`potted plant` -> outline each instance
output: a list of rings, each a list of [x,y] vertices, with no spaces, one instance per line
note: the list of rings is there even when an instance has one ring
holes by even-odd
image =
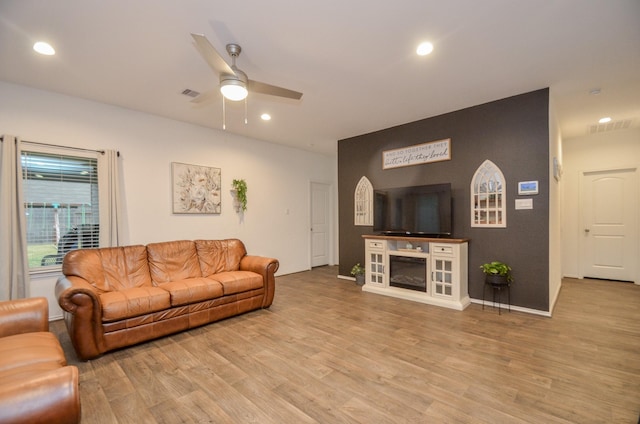
[[[481,265],[480,267],[485,275],[485,282],[492,284],[507,284],[512,282],[511,267],[504,263],[499,261],[493,261]]]
[[[359,262],[352,267],[351,271],[351,275],[355,277],[356,280],[356,284],[360,285],[364,285],[365,269]]]
[[[246,211],[247,207],[247,185],[244,179],[233,179],[232,184],[233,190],[235,193],[236,200],[238,203],[237,211]]]

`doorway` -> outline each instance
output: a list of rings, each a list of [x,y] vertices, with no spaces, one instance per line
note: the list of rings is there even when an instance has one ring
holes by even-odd
[[[638,235],[638,182],[637,167],[611,170],[586,172],[581,173],[581,214],[580,257],[581,277],[625,281],[637,281]]]
[[[311,204],[310,207],[311,215],[310,219],[311,259],[311,267],[323,266],[329,264],[330,254],[331,228],[330,201],[331,185],[322,183],[311,182],[310,193]]]

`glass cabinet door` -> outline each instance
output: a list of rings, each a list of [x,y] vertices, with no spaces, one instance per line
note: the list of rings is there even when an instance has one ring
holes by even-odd
[[[437,295],[449,297],[453,296],[453,261],[450,259],[433,257],[432,266],[432,275],[433,293]]]
[[[369,255],[369,268],[367,274],[367,283],[371,283],[381,285],[383,284],[384,274],[384,258],[382,253],[371,252]]]

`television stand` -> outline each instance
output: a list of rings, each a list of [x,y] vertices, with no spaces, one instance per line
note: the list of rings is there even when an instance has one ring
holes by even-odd
[[[464,310],[470,303],[468,292],[468,239],[442,238],[407,236],[365,235],[365,265],[366,273],[363,291],[459,310]]]
[[[450,235],[442,234],[432,234],[414,233],[406,232],[408,233],[400,232],[382,232],[377,236],[385,237],[408,238],[418,238],[435,239],[450,238]],[[364,236],[367,237],[376,237],[374,236]]]

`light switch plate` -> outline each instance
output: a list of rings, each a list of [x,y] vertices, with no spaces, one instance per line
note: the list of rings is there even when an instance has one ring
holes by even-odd
[[[533,209],[533,199],[531,198],[527,198],[525,199],[516,199],[515,202],[515,208],[516,210],[529,209]]]

